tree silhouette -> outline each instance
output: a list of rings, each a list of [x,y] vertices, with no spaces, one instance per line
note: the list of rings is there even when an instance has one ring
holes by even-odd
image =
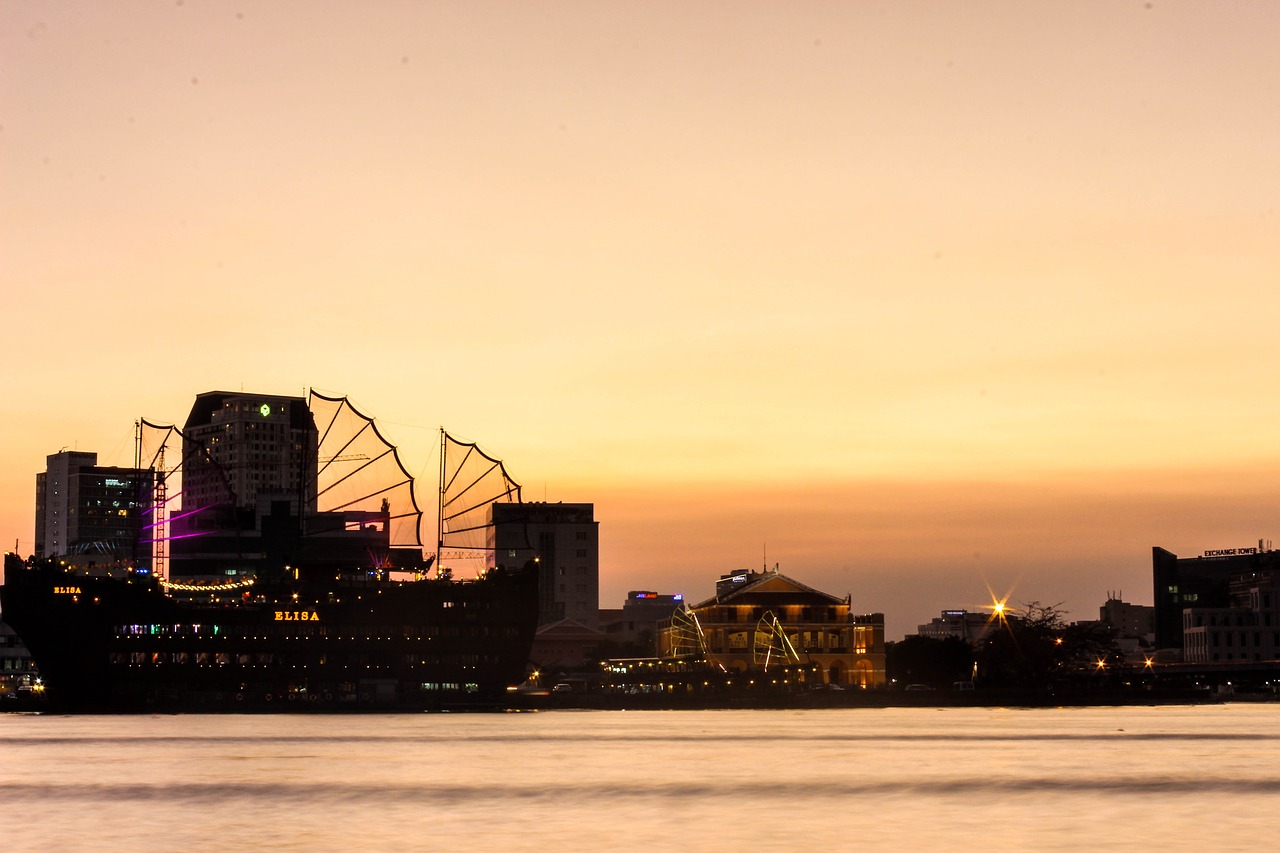
[[[972,680],[974,649],[960,637],[935,638],[914,635],[886,645],[886,673],[888,678],[899,683],[921,683],[936,687],[947,687],[956,682]]]
[[[1093,682],[1117,669],[1118,653],[1109,631],[1096,623],[1067,624],[1059,604],[1047,605],[1035,601],[1025,604],[1021,612],[999,617],[999,626],[994,626],[977,650],[977,680],[983,687],[1012,687],[1048,689],[1057,684],[1086,681]]]

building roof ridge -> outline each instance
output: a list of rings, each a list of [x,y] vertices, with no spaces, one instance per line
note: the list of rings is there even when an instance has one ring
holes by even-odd
[[[773,571],[764,571],[758,574],[754,572],[751,573],[749,582],[727,593],[723,597],[715,596],[702,604],[709,604],[713,602],[728,603],[737,598],[756,589],[766,581],[780,579],[794,586],[799,590],[829,599],[833,603],[844,603],[845,599],[817,589],[794,579],[775,568]]]

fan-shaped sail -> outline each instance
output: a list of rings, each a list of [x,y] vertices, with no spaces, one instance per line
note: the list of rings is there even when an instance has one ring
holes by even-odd
[[[312,390],[308,403],[319,436],[314,478],[309,493],[314,496],[316,510],[323,512],[364,512],[387,515],[391,547],[421,547],[420,523],[422,514],[415,496],[413,479],[403,464],[395,447],[383,436],[374,420],[357,410],[346,397],[328,397]]]
[[[467,552],[483,552],[494,547],[489,534],[493,527],[493,512],[488,509],[496,503],[520,503],[520,484],[511,478],[502,462],[482,450],[473,442],[462,442],[442,430],[440,434],[440,554],[449,549],[456,556],[466,558]]]
[[[772,611],[766,611],[761,617],[757,624],[754,636],[754,661],[757,666],[763,667],[766,671],[771,663],[778,665],[797,663],[801,660],[792,643],[788,638],[784,627]]]
[[[501,461],[485,453],[474,443],[461,442],[442,430],[439,549],[443,551],[483,551],[492,548],[489,534],[492,524],[491,505],[495,503],[520,503],[522,487],[510,477]]]
[[[680,607],[673,612],[670,623],[667,653],[663,656],[674,658],[690,658],[705,659],[707,650],[706,639],[696,614],[686,607]]]

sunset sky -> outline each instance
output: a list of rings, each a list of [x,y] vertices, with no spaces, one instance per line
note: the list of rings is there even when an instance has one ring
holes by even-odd
[[[885,611],[893,639],[946,608],[987,604],[989,592],[1065,606],[1071,618],[1093,618],[1109,590],[1151,604],[1151,545],[1188,555],[1280,537],[1280,344],[1280,5],[1273,2],[370,2],[0,2],[0,269],[4,307],[0,540],[26,554],[33,548],[35,474],[59,448],[99,451],[102,464],[130,464],[134,419],[182,421],[197,393],[212,390],[343,393],[372,415],[430,482],[439,425],[503,458],[530,500],[593,501],[601,527],[601,605],[617,607],[631,588],[707,597],[720,573],[767,564],[869,611]]]

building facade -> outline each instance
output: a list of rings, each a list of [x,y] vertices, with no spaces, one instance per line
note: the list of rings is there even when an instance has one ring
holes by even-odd
[[[1280,569],[1280,551],[1269,550],[1260,543],[1258,547],[1208,550],[1200,557],[1182,558],[1160,547],[1153,547],[1153,586],[1155,646],[1159,649],[1179,649],[1183,648],[1184,612],[1187,608],[1208,609],[1232,607],[1231,585],[1233,578],[1261,572],[1274,572]]]
[[[592,503],[499,503],[492,505],[494,561],[500,565],[521,566],[534,559],[539,564],[540,625],[547,625],[567,619],[593,630],[599,630],[599,530]]]
[[[1183,660],[1188,663],[1226,663],[1274,661],[1280,659],[1280,571],[1261,571],[1238,574],[1229,582],[1230,604],[1226,607],[1191,607],[1183,610]]]
[[[134,559],[141,521],[142,505],[146,490],[146,477],[134,468],[98,467],[95,452],[62,451],[47,457],[46,472],[36,474],[35,551],[37,556],[67,558],[76,561],[108,562]]]
[[[556,670],[593,669],[598,666],[597,648],[607,639],[605,633],[568,619],[538,627],[530,653],[530,665],[539,670]]]
[[[864,688],[884,687],[885,679],[884,614],[855,614],[849,596],[841,598],[813,589],[775,570],[759,572],[736,570],[717,581],[715,596],[690,608],[704,636],[708,660],[730,672],[747,672],[771,665],[767,658],[778,643],[795,662],[819,666],[826,684]],[[668,653],[677,640],[672,626],[665,628],[659,650]],[[759,650],[768,648],[764,660]]]
[[[985,638],[996,622],[990,613],[971,612],[963,609],[942,611],[939,617],[933,618],[929,623],[919,625],[917,635],[933,639],[959,638],[975,645]]]
[[[17,697],[22,690],[28,690],[34,686],[38,677],[38,673],[30,653],[10,626],[0,618],[0,698]]]
[[[644,656],[656,654],[658,633],[660,624],[671,617],[675,610],[684,606],[683,594],[662,594],[652,591],[630,591],[621,609],[600,610],[600,625],[610,641],[616,644],[642,647]]]
[[[1099,609],[1099,622],[1111,630],[1115,638],[1140,640],[1149,643],[1154,643],[1155,619],[1155,607],[1130,603],[1115,597],[1109,597]]]

